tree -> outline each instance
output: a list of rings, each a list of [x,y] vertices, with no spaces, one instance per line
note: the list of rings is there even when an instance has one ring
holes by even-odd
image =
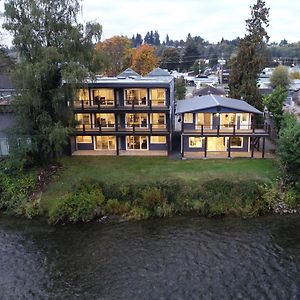
[[[87,23],[85,27],[77,22],[77,15],[80,10],[80,1],[63,0],[59,1],[49,0],[6,0],[5,5],[5,20],[4,28],[13,33],[13,43],[20,56],[20,62],[16,67],[14,74],[14,80],[18,94],[14,102],[16,122],[10,137],[10,150],[12,162],[19,168],[29,163],[38,164],[47,164],[59,155],[68,141],[68,136],[72,127],[72,115],[66,104],[73,102],[76,83],[86,77],[93,66],[93,43],[101,38],[101,25],[94,23]],[[67,84],[62,85],[63,79]]]
[[[265,2],[261,0],[257,0],[256,4],[251,7],[251,18],[246,21],[246,26],[247,34],[240,42],[237,53],[230,61],[231,72],[230,74],[229,81],[230,97],[239,99],[242,98],[250,104],[262,110],[262,99],[257,86],[257,81],[259,76],[266,64],[266,43],[269,39],[265,28],[268,27],[269,21],[268,22],[269,10],[270,9],[265,7]]]
[[[183,69],[188,71],[193,65],[196,59],[199,58],[199,53],[197,45],[193,38],[192,38],[190,34],[188,34],[187,40],[185,46],[184,52],[182,58],[182,67]]]
[[[298,184],[298,189],[300,188],[299,184],[300,174],[300,124],[294,115],[285,114],[283,120],[282,127],[279,134],[278,149],[278,157],[282,167],[286,176],[286,180],[293,185]]]
[[[131,62],[131,54],[132,56],[131,47],[131,42],[129,38],[125,36],[114,36],[111,38],[107,39],[103,42],[96,45],[96,52],[101,53],[106,59],[106,67],[105,71],[106,75],[111,76],[115,76],[130,66]]]
[[[186,89],[185,82],[184,78],[177,78],[175,81],[175,96],[176,100],[180,100],[185,99]]]
[[[160,67],[165,69],[172,70],[179,68],[179,62],[180,56],[178,50],[175,48],[165,48],[162,53]]]
[[[155,30],[154,35],[154,44],[155,46],[159,46],[160,44],[160,36],[157,30],[156,32]]]
[[[131,68],[135,70],[138,74],[145,75],[151,71],[156,67],[158,66],[158,59],[155,54],[155,49],[152,45],[144,44],[136,49],[132,57],[132,63]]]
[[[282,65],[278,65],[273,71],[270,78],[270,82],[273,88],[277,88],[279,87],[284,89],[287,90],[291,82],[290,76],[287,67],[286,67]]]
[[[283,118],[283,104],[287,97],[287,92],[285,88],[278,86],[273,92],[272,94],[264,97],[263,99],[263,103],[267,108],[269,112],[271,112],[274,119],[277,131],[278,134],[279,132],[281,127],[281,123]]]

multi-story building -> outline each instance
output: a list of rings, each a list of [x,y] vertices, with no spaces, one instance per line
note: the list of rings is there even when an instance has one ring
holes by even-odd
[[[130,69],[128,69],[114,78],[101,78],[82,84],[78,90],[77,96],[73,104],[74,117],[76,121],[76,132],[71,144],[71,148],[73,155],[168,155],[171,148],[172,119],[174,104],[174,79],[164,70],[157,68],[144,77],[142,77]]]
[[[260,124],[259,117],[263,114],[258,110],[244,101],[218,96],[212,94],[179,101],[177,102],[176,113],[179,117],[181,124],[181,151],[182,157],[205,157],[225,154],[229,157],[234,156],[241,156],[258,157],[258,152],[263,158],[265,154],[265,143],[270,131],[269,126],[264,123]],[[262,116],[260,121],[264,122]]]

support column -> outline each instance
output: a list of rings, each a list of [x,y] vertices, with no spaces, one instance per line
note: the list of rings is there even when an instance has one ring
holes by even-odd
[[[262,151],[262,158],[266,157],[265,156],[265,137],[263,137]]]
[[[251,158],[255,157],[254,156],[254,137],[252,137],[250,138],[251,142]]]
[[[228,141],[228,158],[231,158],[231,139],[229,136]]]
[[[205,137],[204,144],[204,158],[207,158],[207,137]]]
[[[116,136],[116,155],[119,156],[119,138],[120,137]]]
[[[184,156],[184,137],[181,133],[181,158],[185,157]]]

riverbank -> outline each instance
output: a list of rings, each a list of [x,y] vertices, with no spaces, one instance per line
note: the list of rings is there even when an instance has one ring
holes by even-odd
[[[51,166],[48,170],[31,171],[29,176],[17,180],[7,177],[4,181],[10,189],[1,193],[6,195],[6,200],[2,208],[8,205],[8,210],[12,209],[9,196],[13,198],[12,203],[16,206],[14,213],[31,217],[38,215],[46,216],[51,223],[61,223],[82,221],[84,222],[109,216],[116,216],[129,220],[139,220],[154,217],[163,217],[184,214],[195,214],[210,217],[224,215],[251,217],[264,214],[270,210],[270,200],[265,196],[266,186],[271,186],[278,174],[277,166],[273,160],[238,159],[228,160],[195,160],[177,161],[166,158],[136,157],[64,157],[57,166]],[[29,177],[31,183],[25,188]],[[26,201],[26,194],[31,200]]]

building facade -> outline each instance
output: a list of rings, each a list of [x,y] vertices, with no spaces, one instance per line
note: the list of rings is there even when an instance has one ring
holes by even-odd
[[[83,84],[78,89],[77,96],[72,107],[76,124],[76,131],[71,143],[71,150],[73,155],[168,155],[171,148],[171,142],[172,122],[174,103],[174,79],[166,72],[158,68],[144,77],[140,76],[132,70],[128,69],[115,78],[98,78],[97,80]]]
[[[229,157],[233,156],[237,153],[243,154],[248,153],[250,157],[254,157],[254,152],[260,152],[262,158],[265,154],[265,140],[269,135],[269,129],[266,124],[257,122],[262,113],[258,110],[244,101],[213,95],[207,95],[177,102],[176,113],[179,116],[181,124],[181,153],[182,157],[207,157],[212,153],[222,153]]]

